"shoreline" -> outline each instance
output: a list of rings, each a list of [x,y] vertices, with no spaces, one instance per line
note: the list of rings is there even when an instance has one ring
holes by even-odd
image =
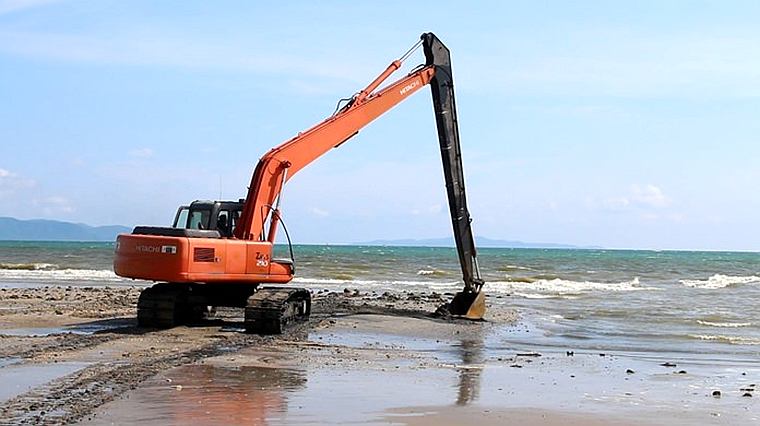
[[[516,310],[492,306],[485,323],[432,319],[429,315],[447,296],[432,293],[364,294],[353,291],[315,294],[312,318],[277,337],[260,337],[240,332],[241,310],[220,310],[219,318],[189,327],[148,331],[135,328],[134,311],[139,287],[84,287],[62,286],[0,290],[0,377],[12,390],[0,395],[0,419],[4,423],[33,423],[62,424],[80,421],[86,424],[181,421],[189,411],[195,423],[250,423],[252,419],[263,419],[272,424],[322,422],[335,423],[458,424],[471,418],[485,425],[510,421],[528,424],[656,424],[665,416],[678,424],[727,424],[758,421],[758,394],[753,391],[760,379],[760,367],[749,364],[678,359],[678,354],[646,356],[568,348],[525,348],[509,339],[526,329]],[[350,399],[353,409],[340,408]],[[238,411],[246,418],[228,417]]]

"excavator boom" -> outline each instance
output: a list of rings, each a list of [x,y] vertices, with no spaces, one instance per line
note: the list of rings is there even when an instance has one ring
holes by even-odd
[[[339,146],[358,133],[360,129],[429,83],[435,71],[433,67],[428,66],[410,74],[391,84],[387,87],[362,99],[358,95],[347,105],[327,119],[268,152],[259,161],[253,175],[235,237],[241,239],[265,240],[270,233],[264,234],[266,220],[272,210],[285,182],[291,178],[299,171],[331,149]]]
[[[357,93],[346,106],[324,121],[270,151],[261,158],[253,175],[247,198],[235,236],[241,239],[267,240],[273,244],[279,215],[276,208],[276,202],[285,182],[304,167],[318,158],[330,149],[337,147],[355,135],[363,127],[426,85],[430,83],[454,236],[465,285],[464,291],[458,294],[448,308],[450,314],[476,319],[482,318],[485,308],[484,297],[480,292],[483,283],[478,270],[474,238],[471,227],[471,219],[467,206],[456,109],[450,51],[433,33],[425,33],[420,37],[426,59],[424,66],[379,91],[374,92],[389,76],[401,66],[402,59],[396,60],[363,90]],[[269,219],[269,232],[264,231]]]
[[[256,165],[245,200],[238,202],[195,202],[179,209],[173,228],[153,227],[136,227],[132,234],[122,234],[117,239],[113,270],[120,276],[163,282],[143,291],[138,302],[138,323],[149,326],[171,326],[202,314],[207,306],[244,306],[246,310],[246,330],[276,334],[288,322],[309,317],[310,295],[306,290],[286,287],[258,288],[261,283],[283,284],[292,280],[295,268],[292,259],[272,259],[272,253],[280,218],[278,206],[284,184],[298,172],[331,149],[336,148],[358,133],[365,126],[428,84],[431,88],[455,242],[463,275],[464,287],[444,309],[445,313],[480,320],[485,310],[482,280],[479,273],[470,216],[467,207],[449,50],[431,33],[424,33],[415,47],[393,62],[376,78],[327,119],[267,152]],[[394,82],[381,87],[418,45],[423,47],[427,62]]]

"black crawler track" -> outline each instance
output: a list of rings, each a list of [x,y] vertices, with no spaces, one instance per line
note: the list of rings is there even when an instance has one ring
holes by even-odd
[[[262,288],[248,298],[247,305],[245,309],[245,328],[247,332],[261,334],[280,334],[287,325],[293,322],[307,320],[311,310],[311,299],[310,294],[306,289],[273,287],[274,288]]]
[[[236,306],[245,308],[245,328],[247,332],[259,334],[281,334],[286,326],[293,322],[307,320],[311,310],[311,295],[306,289],[283,287],[266,287],[244,292],[218,288],[202,286],[196,286],[168,283],[160,283],[142,291],[138,301],[137,317],[139,326],[147,328],[170,328],[181,325],[197,323],[209,314],[210,306]]]

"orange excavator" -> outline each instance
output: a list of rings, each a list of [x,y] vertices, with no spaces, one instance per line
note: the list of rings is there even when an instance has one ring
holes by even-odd
[[[172,227],[135,227],[132,233],[117,236],[113,269],[118,276],[159,282],[141,292],[138,302],[137,312],[139,326],[166,328],[200,319],[216,306],[245,307],[245,330],[262,334],[278,334],[290,322],[308,318],[311,308],[310,293],[304,289],[279,286],[290,282],[294,275],[295,267],[289,234],[290,259],[272,258],[277,229],[281,223],[281,213],[278,206],[284,184],[299,171],[331,149],[336,148],[357,134],[360,129],[426,85],[431,87],[444,173],[455,240],[465,286],[443,310],[446,314],[480,320],[485,312],[484,295],[481,291],[484,283],[480,276],[466,200],[449,49],[433,33],[425,33],[415,46],[394,62],[364,89],[354,95],[330,117],[271,150],[260,159],[253,174],[246,198],[238,201],[195,201],[179,208]],[[421,44],[427,62],[401,78],[377,90]],[[266,288],[261,284],[278,284]]]

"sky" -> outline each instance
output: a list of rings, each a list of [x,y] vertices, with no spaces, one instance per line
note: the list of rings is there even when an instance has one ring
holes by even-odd
[[[263,153],[332,114],[337,101],[358,91],[430,30],[451,49],[468,198],[475,233],[489,238],[616,248],[760,250],[760,119],[760,3],[752,1],[530,2],[317,2],[41,0],[0,0],[0,216],[54,219],[98,225],[169,225],[178,206],[196,199],[243,198],[255,164]],[[292,178],[283,192],[282,215],[296,243],[344,243],[384,239],[433,238],[451,235],[430,93],[423,89]],[[406,62],[400,77],[425,59],[419,51]]]

